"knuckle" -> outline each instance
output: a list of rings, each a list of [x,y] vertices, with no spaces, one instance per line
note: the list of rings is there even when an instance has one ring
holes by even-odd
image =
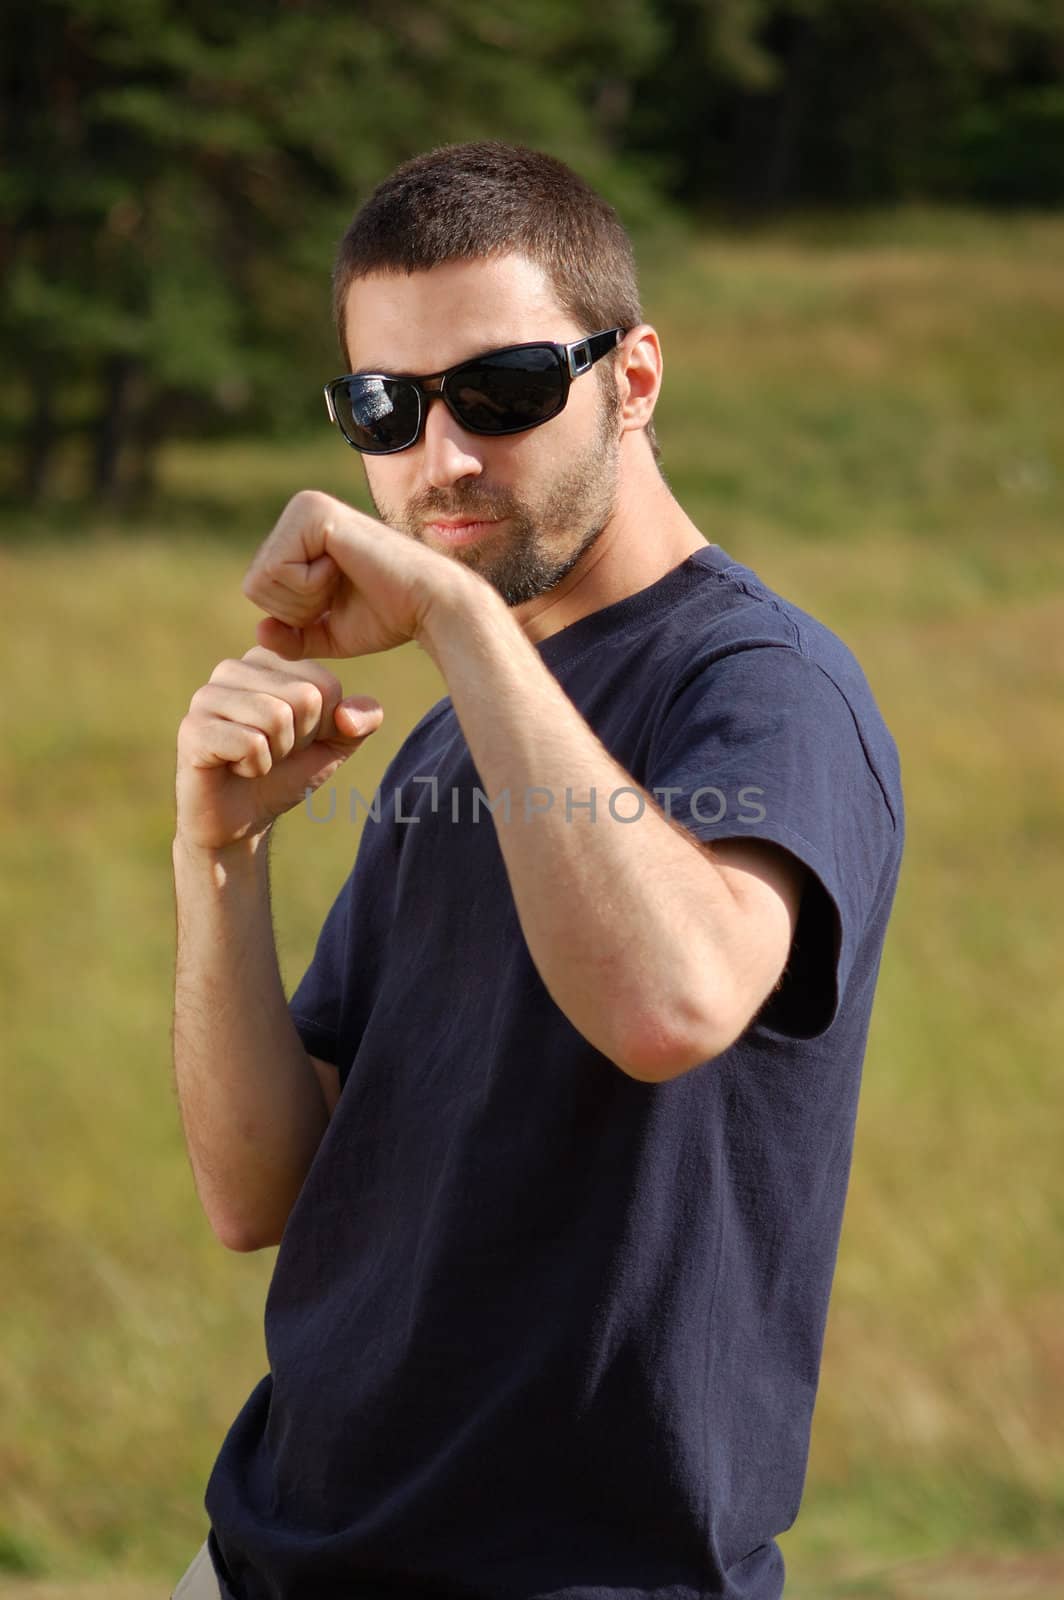
[[[312,489],[303,489],[298,491],[289,502],[286,510],[304,519],[325,515],[327,507],[331,504],[330,497],[321,491]]]
[[[309,720],[320,716],[326,694],[316,682],[304,680],[294,693],[294,713],[301,718]]]
[[[240,667],[242,663],[233,658],[226,658],[217,664],[211,674],[209,682],[213,683],[221,681],[232,674],[233,670]]]
[[[266,698],[261,726],[265,734],[277,738],[283,738],[293,729],[293,716],[292,709],[288,702],[276,696]]]
[[[247,650],[240,659],[242,665],[273,665],[277,658],[274,653],[269,651],[263,646],[256,644]]]
[[[342,695],[342,685],[339,678],[320,663],[309,662],[311,670],[308,674],[308,681],[312,683],[324,700],[332,695]]]

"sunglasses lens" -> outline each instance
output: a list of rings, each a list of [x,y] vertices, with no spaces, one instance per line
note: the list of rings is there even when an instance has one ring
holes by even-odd
[[[332,391],[333,406],[341,429],[348,441],[360,450],[369,453],[383,453],[413,443],[418,428],[419,404],[417,390],[401,380],[369,376],[348,378]]]
[[[470,362],[453,373],[447,383],[447,395],[465,425],[472,431],[486,434],[519,430],[547,420],[560,410],[565,397],[565,385],[557,357],[549,347],[502,352]]]

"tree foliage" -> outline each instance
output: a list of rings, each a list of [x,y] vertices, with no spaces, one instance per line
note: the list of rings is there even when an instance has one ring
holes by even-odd
[[[437,143],[486,136],[517,138],[563,154],[638,214],[652,206],[650,185],[610,156],[622,89],[656,46],[656,24],[640,0],[602,0],[594,21],[562,0],[403,0],[341,8],[317,0],[46,0],[11,0],[5,21],[20,45],[4,67],[4,175],[0,189],[0,273],[4,342],[21,383],[22,487],[32,497],[45,491],[56,442],[71,430],[91,437],[92,481],[100,498],[119,498],[148,488],[158,440],[182,426],[222,427],[228,418],[269,430],[305,419],[312,389],[296,385],[293,375],[332,372],[336,359],[323,315],[335,243],[358,202],[393,164]]]
[[[628,148],[668,151],[670,192],[691,206],[765,211],[799,203],[843,205],[914,199],[963,200],[994,204],[1059,205],[1064,198],[1064,3],[1060,0],[686,0],[671,0],[660,8],[669,30],[667,48],[636,87]],[[660,91],[666,77],[672,88],[668,99]]]
[[[62,440],[84,441],[95,495],[114,500],[149,492],[157,444],[177,430],[286,429],[304,423],[337,359],[327,318],[329,272],[337,240],[356,206],[395,163],[436,144],[484,136],[518,140],[562,155],[601,188],[637,228],[663,207],[757,209],[926,197],[1058,205],[1064,193],[1064,0],[602,0],[592,9],[552,0],[366,0],[357,8],[306,0],[7,0],[0,168],[0,317],[10,373],[0,413],[25,497],[46,495]]]

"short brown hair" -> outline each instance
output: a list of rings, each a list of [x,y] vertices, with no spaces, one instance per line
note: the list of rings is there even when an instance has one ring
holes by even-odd
[[[403,163],[373,191],[352,220],[340,241],[332,278],[333,313],[342,357],[347,361],[345,301],[352,281],[371,274],[424,271],[448,261],[482,259],[510,253],[523,254],[542,268],[562,309],[589,333],[616,326],[628,329],[643,321],[632,243],[614,208],[561,160],[523,146],[493,140],[441,146]],[[609,355],[597,365],[603,384],[612,384],[613,359]],[[644,430],[657,462],[661,454],[651,419]]]

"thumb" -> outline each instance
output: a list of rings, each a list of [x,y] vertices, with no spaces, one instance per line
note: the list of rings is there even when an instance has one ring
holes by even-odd
[[[377,730],[383,721],[383,707],[370,696],[361,695],[347,697],[339,703],[332,716],[337,733],[346,738],[365,738]]]
[[[348,696],[334,708],[331,730],[324,722],[315,741],[299,752],[289,756],[286,765],[300,791],[315,790],[328,780],[359,747],[362,741],[379,727],[383,719],[383,708],[371,696]]]

